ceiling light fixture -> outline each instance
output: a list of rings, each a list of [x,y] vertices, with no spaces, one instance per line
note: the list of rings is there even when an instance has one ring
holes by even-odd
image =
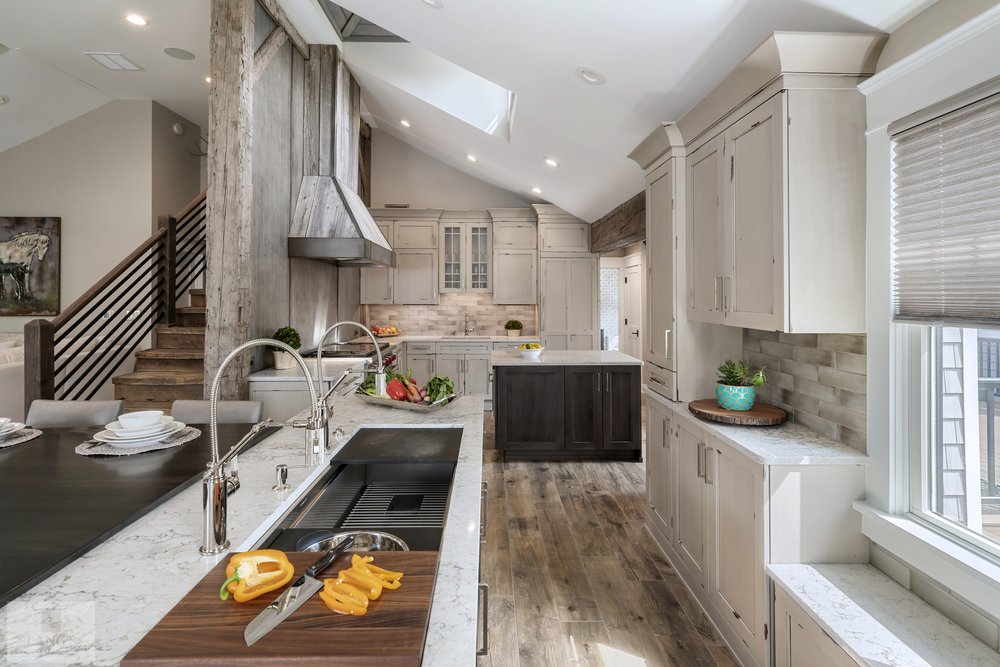
[[[423,0],[424,4],[432,8],[439,9],[444,6],[443,0]]]
[[[474,163],[477,162],[477,157],[471,154],[467,154],[466,157],[469,161]]]
[[[559,166],[559,163],[554,159],[550,157],[547,157],[543,159],[547,165],[554,168]]]
[[[411,127],[411,123],[407,120],[405,119],[401,119],[400,122],[401,125],[406,128],[410,128]]]
[[[147,26],[150,22],[145,18],[136,14],[131,14],[126,16],[126,20],[130,23],[137,26]]]
[[[0,105],[2,105],[6,104],[10,101],[9,97],[1,95],[0,96]]]
[[[176,59],[183,60],[191,60],[195,59],[195,54],[189,51],[175,47],[168,47],[163,50],[165,54]]]
[[[585,82],[592,85],[601,85],[605,83],[606,79],[598,70],[588,66],[581,66],[576,69],[577,75]]]
[[[211,83],[211,77],[207,76],[205,78],[205,82],[207,83]]]
[[[542,190],[538,187],[534,187],[530,190],[537,195],[538,195],[542,194]]]

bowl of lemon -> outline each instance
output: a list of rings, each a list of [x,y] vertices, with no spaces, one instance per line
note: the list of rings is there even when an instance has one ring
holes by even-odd
[[[516,349],[523,358],[530,359],[538,359],[545,347],[538,343],[525,343],[516,346]]]

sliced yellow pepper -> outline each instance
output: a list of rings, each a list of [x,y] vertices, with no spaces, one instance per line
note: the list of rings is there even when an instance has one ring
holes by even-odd
[[[333,579],[326,579],[324,582],[324,591],[331,594],[336,592],[347,596],[353,600],[355,604],[367,608],[369,603],[369,599],[363,590],[351,584]]]
[[[378,599],[382,592],[383,588],[383,584],[382,580],[368,572],[353,568],[339,571],[337,581],[354,585],[361,589],[370,600]]]
[[[352,555],[352,568],[360,569],[364,570],[381,579],[384,585],[390,582],[396,582],[397,586],[385,586],[391,589],[398,588],[398,582],[404,575],[404,573],[384,569],[376,566],[372,563],[373,559],[371,556],[365,557],[361,557],[356,554]]]
[[[329,592],[325,589],[319,592],[319,596],[329,609],[337,613],[358,616],[364,616],[367,612],[367,608],[356,604],[351,597],[344,593],[336,592]]]
[[[231,592],[236,602],[245,602],[277,589],[289,582],[294,574],[294,568],[283,551],[266,549],[235,554],[231,558],[226,570],[227,578],[220,591],[220,598],[225,600]]]

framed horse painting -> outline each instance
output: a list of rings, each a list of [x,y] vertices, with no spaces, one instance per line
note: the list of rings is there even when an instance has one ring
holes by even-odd
[[[60,314],[60,217],[0,217],[0,316],[48,316]]]

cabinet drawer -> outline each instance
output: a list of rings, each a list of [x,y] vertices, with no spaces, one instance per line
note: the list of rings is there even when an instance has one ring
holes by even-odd
[[[432,342],[408,342],[406,345],[407,354],[432,354],[436,353],[436,343]]]
[[[490,352],[490,343],[437,343],[437,354],[484,354],[488,355]]]
[[[649,364],[648,369],[648,385],[651,390],[671,400],[677,400],[676,372],[665,370]]]

